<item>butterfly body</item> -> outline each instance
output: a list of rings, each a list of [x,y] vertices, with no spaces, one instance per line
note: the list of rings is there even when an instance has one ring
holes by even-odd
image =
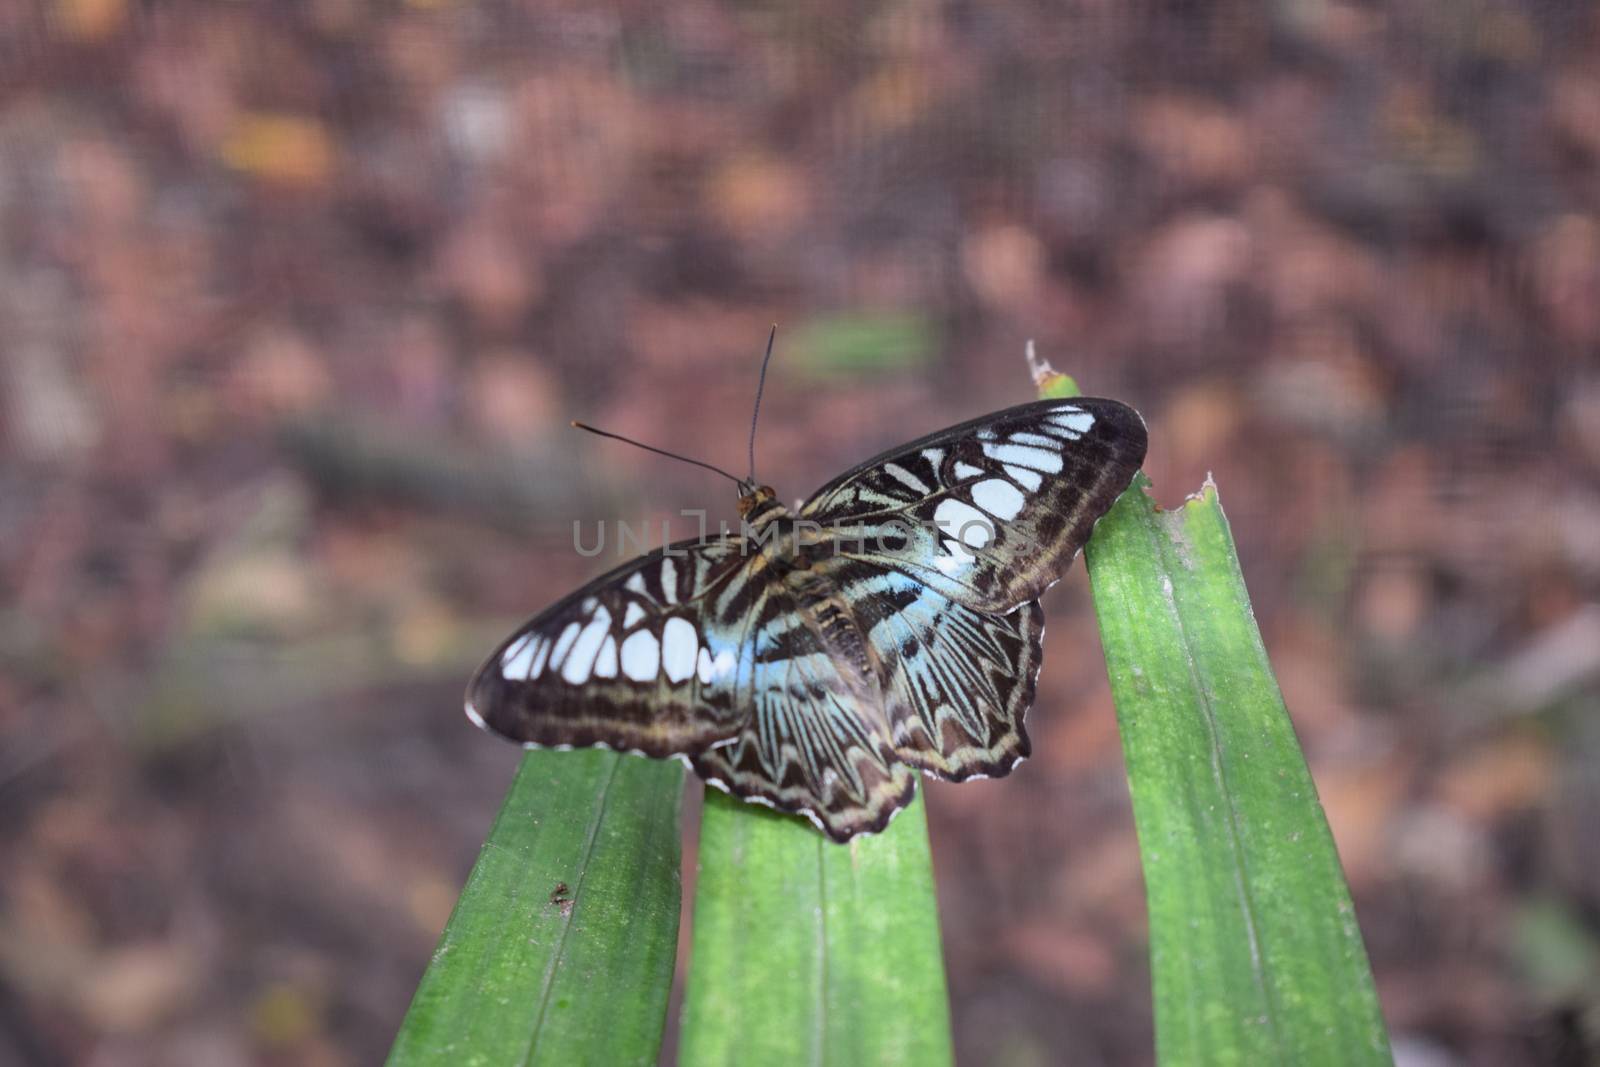
[[[480,668],[468,690],[467,713],[482,726],[525,744],[565,747],[596,745],[686,760],[706,782],[749,800],[806,815],[837,841],[879,829],[913,797],[916,771],[951,780],[1007,774],[1030,751],[1022,720],[1033,699],[1044,626],[1038,596],[1065,571],[1097,520],[1129,482],[1144,456],[1146,436],[1137,412],[1112,400],[1077,399],[1027,404],[949,428],[869,460],[835,479],[791,513],[765,485],[741,484],[739,532],[670,546],[631,561],[575,592],[519,629]]]

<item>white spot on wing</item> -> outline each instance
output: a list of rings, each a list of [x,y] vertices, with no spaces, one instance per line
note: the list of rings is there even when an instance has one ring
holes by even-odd
[[[630,601],[625,612],[623,623],[625,628],[631,628],[639,621],[645,617],[646,613],[642,607],[636,602]]]
[[[942,542],[948,554],[937,556],[934,561],[937,568],[947,576],[956,574],[968,568],[972,565],[974,558],[959,542],[946,537]]]
[[[625,639],[621,647],[621,668],[624,675],[635,681],[644,682],[654,679],[660,667],[660,645],[654,634],[648,630],[638,630]]]
[[[1093,415],[1087,412],[1075,409],[1064,409],[1046,416],[1048,421],[1064,429],[1080,435],[1086,432],[1094,425],[1095,419]]]
[[[1005,470],[1008,475],[1030,491],[1036,491],[1042,486],[1042,476],[1039,472],[1023,467],[1010,464],[1005,464]]]
[[[1018,432],[1010,435],[1009,440],[1014,444],[1037,446],[1053,449],[1060,447],[1058,440],[1044,435],[1025,432]]]
[[[1063,465],[1062,458],[1058,453],[1028,446],[990,443],[983,446],[985,453],[991,458],[1006,464],[1014,464],[1050,473],[1061,472]]]
[[[643,577],[641,572],[636,572],[630,576],[624,584],[624,588],[630,591],[643,594],[647,591]]]
[[[967,463],[958,461],[953,468],[955,476],[962,479],[977,477],[985,473],[982,469]]]
[[[587,679],[591,660],[585,659],[580,660],[577,656],[573,655],[568,657],[561,673],[564,680],[573,685],[580,684]]]
[[[606,678],[615,678],[618,667],[618,653],[617,644],[613,636],[607,634],[601,646],[594,668],[595,677]]]
[[[532,665],[534,651],[533,646],[536,634],[530,633],[525,635],[506,649],[502,656],[502,676],[509,680],[521,680],[527,678]]]
[[[675,617],[668,620],[663,629],[662,640],[662,668],[671,682],[680,683],[688,679],[695,672],[698,638],[694,626],[682,617]]]
[[[1023,494],[1013,485],[1001,479],[990,479],[973,485],[971,492],[974,504],[1005,522],[1015,518],[1023,508],[1025,501]]]
[[[590,621],[584,626],[563,664],[561,677],[571,684],[578,684],[586,680],[600,650],[602,643],[609,634],[611,619],[609,611],[602,606],[597,608]]]
[[[935,522],[944,533],[956,535],[959,541],[972,548],[980,548],[989,543],[993,536],[993,523],[974,507],[956,498],[946,496],[937,507],[934,516]]]
[[[921,479],[905,468],[895,463],[886,463],[883,468],[886,474],[915,492],[925,495],[933,491]]]
[[[572,621],[562,632],[556,640],[549,659],[552,665],[560,663],[578,636],[581,629],[580,624]]]
[[[675,561],[669,557],[663,557],[659,573],[665,603],[676,603],[676,598],[677,573]]]

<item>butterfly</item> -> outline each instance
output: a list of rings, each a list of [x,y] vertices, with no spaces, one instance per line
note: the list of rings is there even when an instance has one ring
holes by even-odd
[[[738,477],[740,530],[665,546],[610,570],[531,619],[497,647],[469,682],[465,712],[478,726],[531,747],[598,747],[682,760],[709,784],[743,799],[804,816],[837,842],[882,829],[913,798],[917,773],[952,781],[1006,775],[1031,752],[1023,720],[1034,699],[1045,621],[1038,597],[1068,569],[1098,520],[1130,483],[1146,455],[1147,431],[1137,411],[1112,399],[1078,398],[1026,403],[935,432],[859,464],[822,487],[792,513],[769,486]]]

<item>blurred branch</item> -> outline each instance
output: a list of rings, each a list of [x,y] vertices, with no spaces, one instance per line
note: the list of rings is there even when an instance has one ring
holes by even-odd
[[[485,457],[481,451],[405,428],[361,419],[328,416],[288,423],[281,438],[293,461],[327,497],[342,500],[381,500],[432,511],[451,512],[483,518],[509,532],[522,533],[547,524],[550,515],[573,513],[583,501],[609,494],[607,482],[578,477],[568,451],[545,442],[522,456]]]

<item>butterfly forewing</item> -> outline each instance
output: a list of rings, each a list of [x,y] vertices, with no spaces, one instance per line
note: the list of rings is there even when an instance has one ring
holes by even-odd
[[[1030,403],[944,430],[874,458],[827,484],[804,505],[799,515],[829,530],[840,556],[897,570],[971,608],[987,612],[1007,612],[1036,598],[1060,577],[1089,536],[1094,523],[1128,485],[1145,457],[1147,438],[1143,421],[1133,409],[1110,399],[1080,398]]]
[[[735,689],[742,635],[718,624],[711,606],[722,587],[735,578],[745,561],[740,538],[727,538],[704,543],[686,542],[643,556],[591,582],[524,625],[501,645],[477,671],[468,689],[467,713],[488,729],[525,744],[578,747],[600,744],[654,756],[687,755],[735,735],[744,714]]]

